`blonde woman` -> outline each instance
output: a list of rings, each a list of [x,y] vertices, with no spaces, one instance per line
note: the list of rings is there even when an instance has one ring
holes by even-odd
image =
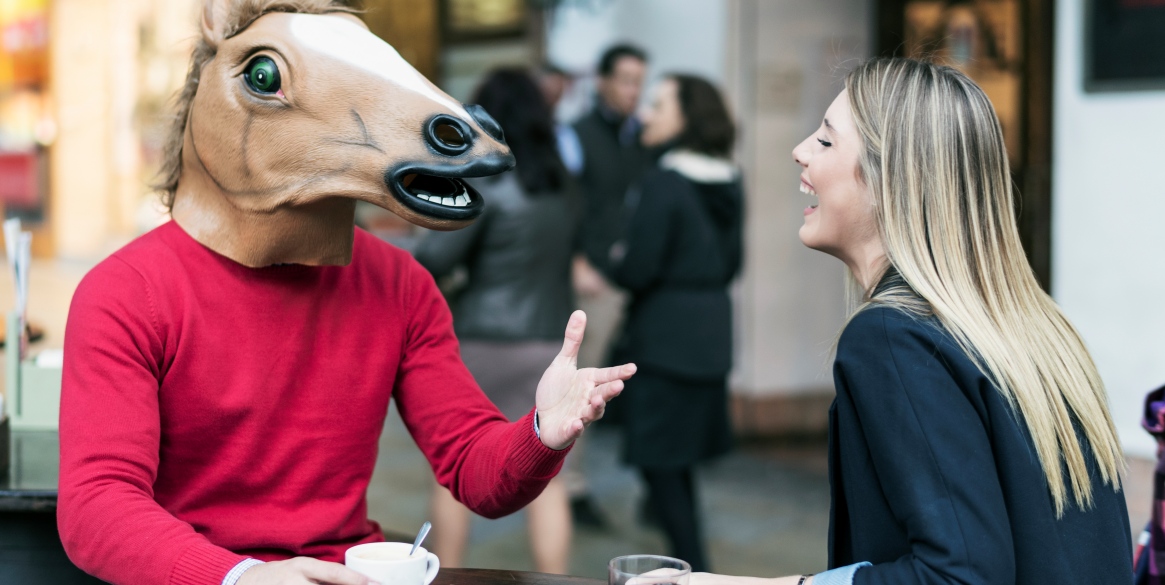
[[[815,196],[798,234],[805,245],[843,260],[865,296],[840,337],[834,371],[837,398],[831,410],[830,474],[831,478],[830,572],[768,580],[771,585],[896,584],[1119,584],[1132,582],[1130,529],[1119,477],[1123,457],[1107,408],[1104,387],[1079,336],[1050,297],[1040,289],[1025,258],[1017,232],[1008,163],[999,122],[984,92],[957,70],[910,60],[871,60],[850,73],[820,128],[792,151],[801,168],[801,191]],[[697,573],[692,585],[757,583],[757,579]]]

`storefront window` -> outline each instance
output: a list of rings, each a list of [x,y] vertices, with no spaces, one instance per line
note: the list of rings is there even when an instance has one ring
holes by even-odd
[[[48,0],[7,0],[0,3],[0,202],[7,217],[19,217],[33,224],[44,222],[48,191],[47,179],[46,146],[53,140],[55,133],[47,89],[49,63],[48,54]]]
[[[1017,0],[909,0],[905,6],[906,34],[905,53],[908,57],[928,59],[957,68],[967,74],[984,90],[993,103],[1003,128],[1008,151],[1013,165],[1021,165],[1022,141],[1021,99],[1023,62],[1019,4]]]

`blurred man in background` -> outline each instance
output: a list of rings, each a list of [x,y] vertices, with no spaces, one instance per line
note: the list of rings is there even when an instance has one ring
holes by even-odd
[[[588,334],[580,351],[580,364],[595,365],[608,363],[611,346],[621,325],[628,298],[626,294],[608,282],[602,271],[610,260],[610,249],[622,234],[624,198],[629,185],[637,179],[647,160],[646,152],[639,142],[640,125],[634,114],[639,103],[647,70],[647,54],[643,49],[627,44],[618,44],[604,51],[598,63],[597,93],[593,109],[572,125],[583,155],[576,175],[586,202],[586,218],[579,239],[579,251],[573,262],[573,278],[579,306],[588,316]],[[567,466],[567,479],[574,519],[579,526],[603,527],[605,523],[592,504],[577,464],[577,452]]]

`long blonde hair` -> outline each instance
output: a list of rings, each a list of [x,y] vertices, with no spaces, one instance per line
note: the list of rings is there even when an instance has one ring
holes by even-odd
[[[1068,485],[1078,508],[1091,507],[1094,491],[1076,424],[1095,459],[1103,482],[1118,491],[1123,460],[1102,381],[1083,341],[1052,299],[1041,289],[1024,254],[1016,225],[1012,185],[1002,130],[989,99],[973,81],[955,69],[907,59],[875,59],[849,72],[845,83],[855,123],[864,142],[859,173],[872,196],[889,265],[901,276],[900,284],[868,296],[865,304],[885,304],[934,315],[1019,414],[1030,432],[1059,517],[1068,502]]]

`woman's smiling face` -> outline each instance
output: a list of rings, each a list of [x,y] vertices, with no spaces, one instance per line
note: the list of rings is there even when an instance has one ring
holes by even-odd
[[[833,255],[854,268],[854,264],[862,264],[883,255],[874,206],[869,190],[860,178],[859,165],[863,144],[851,113],[847,93],[843,90],[828,109],[821,127],[793,150],[793,158],[803,169],[801,176],[801,192],[817,197],[817,202],[804,210],[804,223],[799,232],[800,239],[808,247]]]

